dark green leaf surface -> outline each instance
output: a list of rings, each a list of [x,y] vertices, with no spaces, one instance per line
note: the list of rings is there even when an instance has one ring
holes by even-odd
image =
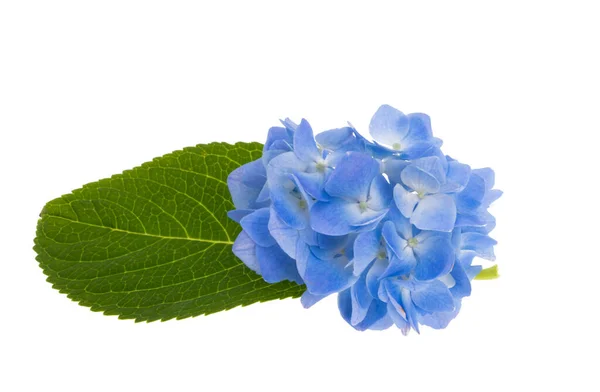
[[[34,249],[38,253],[37,260],[53,286],[73,300],[96,311],[138,321],[166,320],[212,313],[261,301],[300,296],[305,288],[289,281],[269,285],[233,255],[232,244],[240,230],[239,225],[227,218],[226,213],[233,208],[226,182],[229,173],[243,164],[261,157],[262,145],[258,143],[238,143],[234,145],[213,143],[189,148],[169,154],[118,175],[92,183],[48,203],[41,212]]]

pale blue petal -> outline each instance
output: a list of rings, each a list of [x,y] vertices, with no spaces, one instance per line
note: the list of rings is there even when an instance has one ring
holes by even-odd
[[[406,116],[409,121],[409,131],[403,139],[403,144],[407,145],[411,145],[417,142],[424,141],[430,141],[433,137],[432,133],[430,117],[428,115],[421,113],[411,113]]]
[[[282,220],[279,217],[275,210],[271,208],[270,216],[268,226],[270,233],[282,250],[292,258],[296,258],[296,248],[299,235],[299,231],[296,229],[289,226]]]
[[[438,312],[431,314],[427,314],[419,316],[419,322],[424,325],[428,326],[435,329],[443,329],[447,327],[450,322],[456,317],[459,312],[461,304],[459,300],[455,300],[455,310],[448,312]]]
[[[386,211],[375,211],[368,209],[362,212],[357,202],[349,202],[339,198],[335,198],[328,202],[320,201],[315,203],[311,210],[311,223],[313,230],[323,234],[334,236],[344,235],[357,230],[352,226],[358,226],[365,225],[383,218],[385,215]]]
[[[282,154],[281,154],[271,160],[267,168],[267,174],[269,179],[269,183],[272,184],[272,179],[277,179],[280,175],[284,173],[288,173],[303,172],[307,170],[308,164],[304,162],[297,157],[294,152],[287,152]]]
[[[420,234],[415,237],[419,243],[413,248],[418,262],[415,271],[415,277],[419,280],[430,280],[449,273],[455,260],[454,249],[449,238],[444,236],[431,235],[427,237]]]
[[[321,154],[317,147],[314,137],[312,129],[308,122],[304,119],[302,119],[294,134],[294,152],[299,159],[305,162],[315,162],[321,158]]]
[[[379,163],[374,159],[366,154],[355,152],[349,152],[342,159],[325,184],[325,190],[332,196],[358,201],[366,201],[371,183],[374,177],[380,174],[379,167]]]
[[[419,285],[416,291],[411,293],[411,299],[416,306],[428,313],[441,312],[448,312],[454,310],[454,300],[449,290],[446,285],[438,280],[434,280],[423,285]]]
[[[454,227],[457,212],[454,199],[448,195],[443,194],[427,195],[418,203],[411,217],[411,223],[421,230],[430,230],[450,232]]]
[[[238,258],[244,262],[244,264],[252,270],[260,274],[259,265],[258,261],[256,257],[256,245],[248,235],[248,234],[243,231],[238,235],[232,247],[233,252]]]
[[[387,309],[386,307],[385,312],[386,314],[378,320],[369,325],[368,328],[370,330],[383,330],[387,329],[393,325],[394,325],[394,323],[392,319],[387,313]],[[383,306],[388,306],[384,304],[378,304],[377,307],[377,312],[383,312],[384,311]]]
[[[382,235],[385,240],[386,244],[389,248],[396,256],[396,257],[401,258],[408,244],[407,240],[401,237],[398,233],[395,225],[393,221],[388,220],[383,224]]]
[[[481,227],[485,226],[486,222],[481,215],[476,215],[461,213],[457,213],[457,219],[456,217],[455,227]]]
[[[393,199],[393,193],[391,185],[388,183],[382,175],[377,175],[373,180],[370,187],[368,199],[368,206],[372,209],[378,211],[388,209]]]
[[[272,127],[268,132],[267,139],[263,147],[263,155],[261,161],[265,167],[272,159],[281,154],[287,152],[292,151],[293,137],[293,133],[288,129],[280,127]]]
[[[306,197],[302,189],[298,186],[295,176],[288,174],[279,174],[274,171],[269,171],[269,180],[271,192],[272,206],[283,221],[288,225],[297,229],[302,229],[308,226],[308,212],[311,202]]]
[[[419,199],[418,195],[408,191],[400,184],[398,184],[394,187],[393,194],[395,203],[397,207],[404,217],[410,218],[411,217],[416,206],[420,199]]]
[[[479,169],[475,169],[473,170],[473,174],[478,176],[484,180],[486,190],[491,190],[493,187],[495,183],[495,175],[494,171],[490,168],[481,168]]]
[[[354,139],[354,132],[352,128],[348,127],[344,127],[342,128],[329,130],[320,133],[315,136],[317,143],[326,149],[333,150],[337,150],[341,148],[346,144],[351,143]]]
[[[372,118],[369,127],[370,133],[373,138],[380,143],[392,146],[397,143],[401,143],[404,138],[407,134],[409,130],[409,121],[408,117],[396,109],[388,105],[381,105]]]
[[[356,276],[361,275],[364,270],[370,265],[377,256],[380,248],[380,243],[381,235],[376,231],[369,231],[358,235],[354,243],[354,257],[352,261],[354,270],[353,271]]]
[[[285,280],[287,280],[302,284],[302,279],[298,273],[294,259],[290,258],[279,246],[275,245],[270,247],[266,247],[256,246],[256,255],[259,265],[260,274],[267,283],[276,283]]]
[[[448,167],[446,177],[446,183],[441,186],[440,191],[442,193],[448,193],[459,192],[463,190],[467,184],[469,180],[471,173],[470,166],[461,163],[457,161],[448,161]]]
[[[488,260],[495,261],[494,247],[497,243],[497,241],[486,235],[474,232],[468,232],[462,234],[462,249],[474,251],[478,256]]]
[[[421,141],[415,142],[411,144],[402,150],[399,156],[400,158],[409,160],[432,156],[444,156],[440,152],[439,146],[438,146],[433,139],[432,141]],[[445,161],[443,164],[445,165]]]
[[[501,197],[503,193],[501,190],[493,189],[486,192],[481,202],[482,206],[486,207],[487,208],[496,200]]]
[[[324,295],[315,295],[309,292],[310,291],[305,291],[301,297],[301,303],[304,308],[309,308],[311,307],[318,302],[328,296]]]
[[[414,165],[410,165],[404,169],[401,174],[402,183],[410,189],[422,194],[428,194],[437,193],[440,188],[440,183],[435,176]]]
[[[240,223],[243,229],[258,246],[265,247],[270,247],[276,243],[274,239],[269,232],[268,226],[270,213],[269,208],[264,208],[257,210],[241,219]]]
[[[236,209],[257,209],[266,205],[255,202],[266,182],[266,174],[265,169],[260,160],[256,160],[240,167],[231,172],[228,177],[227,182],[230,193]]]
[[[442,165],[442,161],[447,159],[444,157],[441,158],[437,156],[430,156],[413,160],[410,166],[417,168],[423,171],[436,179],[439,184],[442,184],[446,182],[446,171]]]
[[[268,184],[268,182],[266,181],[257,198],[256,202],[259,203],[264,203],[265,207],[269,202],[270,194],[270,190]]]

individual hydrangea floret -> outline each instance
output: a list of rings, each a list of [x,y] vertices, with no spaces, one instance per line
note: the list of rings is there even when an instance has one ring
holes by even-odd
[[[372,142],[351,126],[324,131],[315,136],[309,123],[303,119],[297,124],[288,119],[282,121],[283,127],[274,127],[269,130],[261,159],[244,165],[230,174],[228,184],[236,209],[229,213],[230,218],[241,224],[242,231],[234,243],[233,252],[250,268],[270,283],[288,280],[307,285],[301,303],[307,308],[331,294],[338,294],[338,306],[343,319],[357,330],[380,330],[395,325],[405,334],[426,325],[436,329],[445,328],[460,310],[463,298],[471,295],[471,281],[483,268],[473,263],[476,256],[494,262],[494,240],[488,235],[495,226],[495,219],[487,209],[502,193],[494,188],[494,172],[488,168],[474,170],[441,152],[442,140],[433,137],[429,116],[418,113],[406,115],[388,105],[382,105],[375,113],[369,127]]]

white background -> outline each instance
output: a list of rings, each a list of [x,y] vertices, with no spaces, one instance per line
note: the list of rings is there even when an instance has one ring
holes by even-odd
[[[285,391],[500,391],[519,390],[598,391],[599,340],[598,336],[599,264],[598,142],[600,101],[599,12],[592,1],[410,2],[273,2],[121,1],[2,1],[0,7],[0,253],[0,391],[122,391],[126,390]],[[477,282],[459,317],[445,330],[403,336],[396,328],[381,332],[356,332],[340,318],[333,296],[307,311],[295,300],[277,301],[188,320],[137,324],[88,311],[51,288],[36,263],[32,246],[38,215],[45,202],[81,186],[185,146],[216,141],[264,141],[267,129],[283,117],[308,118],[317,131],[342,126],[348,120],[365,133],[372,113],[385,102],[406,112],[423,111],[431,116],[435,135],[445,140],[444,152],[476,167],[490,166],[497,171],[497,186],[506,192],[491,211],[498,217],[496,253],[502,277],[497,281]]]

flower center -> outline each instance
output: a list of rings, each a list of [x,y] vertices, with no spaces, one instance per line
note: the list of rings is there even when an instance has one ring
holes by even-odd
[[[359,204],[359,208],[361,212],[365,212],[368,208],[368,205],[366,201],[361,201],[357,204]]]
[[[317,172],[319,172],[323,173],[325,171],[326,167],[325,163],[323,162],[317,162],[315,168]]]
[[[298,202],[298,204],[299,208],[304,209],[308,208],[307,207],[307,203],[304,199],[300,199]]]
[[[419,242],[418,241],[416,238],[410,238],[407,242],[409,247],[413,248],[417,246]]]
[[[400,143],[394,143],[392,146],[393,149],[396,150],[401,150],[401,146],[402,147]]]
[[[387,258],[387,254],[385,250],[384,249],[380,249],[377,254],[377,258],[381,260],[385,259]]]

